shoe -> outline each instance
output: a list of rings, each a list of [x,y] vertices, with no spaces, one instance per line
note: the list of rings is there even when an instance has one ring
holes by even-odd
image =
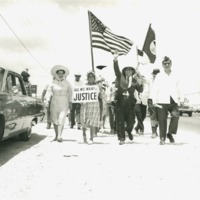
[[[91,139],[90,139],[88,143],[90,145],[94,143]]]
[[[140,130],[139,135],[144,135],[144,133],[145,132],[141,131]]]
[[[62,138],[58,138],[57,140],[58,142],[62,142]]]
[[[83,141],[86,145],[87,144],[87,140],[86,136],[83,136]]]
[[[114,134],[114,129],[111,129],[110,132],[112,134]]]
[[[173,134],[168,133],[167,136],[167,137],[170,141],[170,143],[175,143],[175,141],[172,135]]]
[[[135,128],[135,133],[138,134],[139,134],[138,130],[136,129]]]
[[[164,145],[165,143],[165,141],[163,137],[160,141],[160,145]]]
[[[51,127],[51,123],[47,123],[47,129],[50,129]]]
[[[133,140],[133,136],[132,133],[128,133],[128,136],[130,140]]]
[[[124,140],[120,140],[119,145],[121,145],[125,144],[125,141]]]
[[[159,135],[157,133],[152,133],[152,138],[155,138]]]

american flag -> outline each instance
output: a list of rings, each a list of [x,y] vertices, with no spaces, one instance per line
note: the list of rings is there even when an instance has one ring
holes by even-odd
[[[91,25],[91,35],[92,47],[101,49],[112,53],[113,55],[116,49],[117,51],[118,49],[118,54],[121,55],[126,55],[130,50],[133,44],[134,43],[130,40],[122,36],[118,36],[118,35],[112,33],[109,29],[109,28],[104,25],[92,12],[88,11],[90,23]]]

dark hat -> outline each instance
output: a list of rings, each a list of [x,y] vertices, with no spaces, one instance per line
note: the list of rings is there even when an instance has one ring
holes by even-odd
[[[161,72],[160,71],[159,69],[153,69],[152,74],[154,75],[156,75]]]
[[[123,68],[122,71],[123,75],[125,72],[125,70],[130,69],[132,69],[134,75],[136,71],[134,67],[130,66],[127,66]]]
[[[74,76],[79,77],[81,77],[81,74],[79,73],[75,73]]]
[[[103,65],[99,65],[97,66],[96,67],[96,68],[101,70],[106,67],[108,66]]]
[[[164,57],[162,62],[167,62],[167,61],[171,62],[171,59],[169,57],[165,56]]]

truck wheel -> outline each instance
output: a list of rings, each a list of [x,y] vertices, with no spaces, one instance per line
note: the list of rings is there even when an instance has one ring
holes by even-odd
[[[191,117],[192,116],[192,112],[188,113],[188,116]]]
[[[182,114],[184,113],[180,112],[180,116],[182,116]]]
[[[29,141],[30,137],[31,137],[32,127],[31,125],[28,129],[27,127],[27,130],[20,134],[19,135],[19,139],[22,141]]]

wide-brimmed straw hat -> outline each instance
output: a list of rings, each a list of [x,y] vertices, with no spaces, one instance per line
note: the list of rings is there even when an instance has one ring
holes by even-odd
[[[57,72],[57,71],[62,70],[65,72],[65,76],[66,78],[69,74],[69,71],[67,67],[60,65],[56,65],[51,69],[51,73],[53,77],[55,77]]]

